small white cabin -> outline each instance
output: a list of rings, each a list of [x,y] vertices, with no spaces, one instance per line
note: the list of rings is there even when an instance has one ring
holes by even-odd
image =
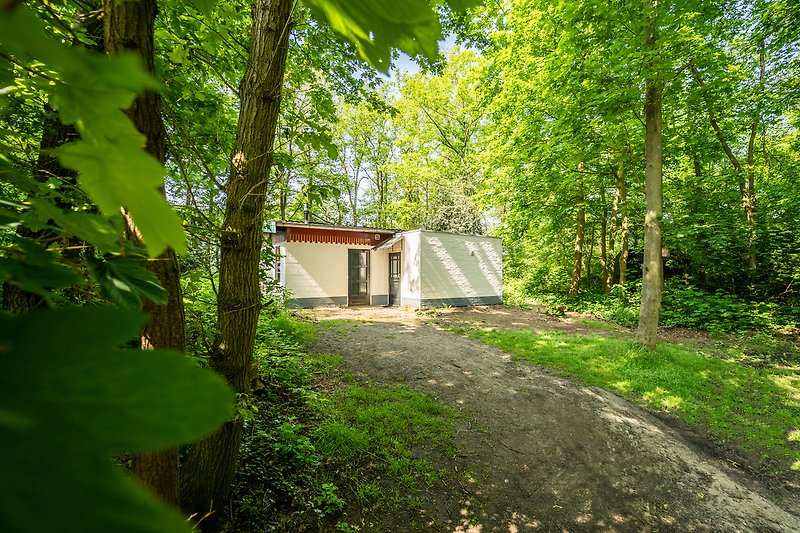
[[[423,230],[400,231],[374,228],[358,228],[288,222],[277,222],[266,235],[276,252],[274,275],[280,286],[288,290],[289,296],[288,304],[293,307],[309,308],[327,305],[398,305],[416,308],[498,304],[502,303],[502,242],[500,238]]]

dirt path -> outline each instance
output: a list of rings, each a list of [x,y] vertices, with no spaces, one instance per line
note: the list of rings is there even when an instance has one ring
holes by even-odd
[[[502,351],[440,329],[429,319],[399,310],[370,308],[355,310],[317,310],[311,315],[320,320],[345,319],[359,321],[320,329],[316,350],[341,354],[351,370],[375,381],[404,383],[464,412],[465,416],[457,435],[462,465],[477,473],[475,482],[466,486],[442,486],[425,508],[432,531],[487,533],[491,531],[692,531],[800,532],[800,499],[797,494],[771,492],[685,439],[650,413],[610,393],[557,377],[526,363],[513,361]],[[456,311],[439,317],[436,322],[483,323],[530,328],[538,320],[555,327],[566,322],[534,313],[524,313],[501,307],[489,312],[479,309]]]

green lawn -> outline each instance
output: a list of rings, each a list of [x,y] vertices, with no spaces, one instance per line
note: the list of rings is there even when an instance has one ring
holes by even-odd
[[[456,329],[454,330],[510,352],[514,358],[553,368],[564,375],[613,392],[649,408],[668,412],[694,425],[707,427],[714,439],[735,444],[742,449],[757,453],[778,471],[788,468],[800,471],[800,452],[792,448],[800,438],[800,376],[796,368],[750,368],[730,358],[706,355],[675,344],[661,343],[654,352],[646,350],[629,340],[598,335],[582,335],[526,330],[504,330]]]

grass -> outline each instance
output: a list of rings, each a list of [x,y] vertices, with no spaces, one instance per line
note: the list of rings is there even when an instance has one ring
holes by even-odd
[[[451,453],[454,428],[455,411],[404,385],[349,385],[333,395],[326,404],[326,421],[315,430],[311,440],[317,448],[328,456],[348,461],[353,481],[363,477],[364,470],[373,470],[371,477],[375,477],[375,470],[383,471],[387,479],[397,479],[409,491],[404,497],[413,497],[421,488],[432,485],[438,476],[428,459],[420,456],[420,450],[433,449]],[[358,482],[354,491],[366,505],[377,503],[376,485],[372,484],[364,488]],[[367,460],[359,465],[357,460]]]
[[[615,325],[605,321],[582,318],[577,320],[577,322],[587,327],[600,330],[609,331],[617,331],[618,329]]]
[[[616,393],[649,408],[668,412],[693,425],[705,426],[715,440],[732,443],[744,450],[756,453],[774,467],[773,472],[800,469],[800,454],[793,443],[800,440],[800,377],[795,367],[751,368],[730,358],[712,357],[675,344],[661,343],[655,351],[645,350],[630,340],[596,335],[575,335],[558,332],[537,332],[530,330],[496,330],[460,329],[460,332],[510,352],[514,358],[554,368],[564,375]]]

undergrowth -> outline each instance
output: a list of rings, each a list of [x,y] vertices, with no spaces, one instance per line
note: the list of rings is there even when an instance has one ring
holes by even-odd
[[[343,359],[336,355],[307,353],[315,337],[315,328],[284,313],[263,316],[258,328],[256,354],[258,369],[252,396],[244,401],[247,407],[239,411],[246,418],[239,465],[233,487],[233,495],[224,520],[223,532],[351,531],[369,529],[369,512],[380,509],[409,510],[420,506],[422,494],[435,482],[439,475],[429,458],[452,453],[454,411],[407,387],[358,383],[338,369]]]
[[[777,330],[787,328],[796,328],[800,321],[800,309],[795,306],[773,302],[747,300],[723,291],[708,293],[677,278],[670,278],[665,284],[659,324],[664,327],[679,327],[716,332],[738,332],[765,329]],[[641,282],[633,282],[624,287],[615,285],[608,294],[594,291],[581,291],[576,297],[561,293],[522,293],[511,283],[512,293],[504,296],[506,303],[526,308],[533,301],[543,305],[546,313],[562,316],[565,310],[592,314],[623,326],[632,327],[638,324]]]
[[[769,367],[742,364],[742,353],[713,356],[668,343],[660,343],[655,351],[646,350],[630,340],[606,336],[576,335],[553,331],[544,333],[527,330],[509,330],[505,331],[453,328],[456,331],[511,352],[513,357],[556,369],[562,374],[616,393],[652,409],[664,411],[683,419],[689,424],[708,428],[712,438],[757,455],[771,468],[771,474],[800,469],[800,454],[793,439],[800,440],[800,379],[797,366],[774,365]]]

